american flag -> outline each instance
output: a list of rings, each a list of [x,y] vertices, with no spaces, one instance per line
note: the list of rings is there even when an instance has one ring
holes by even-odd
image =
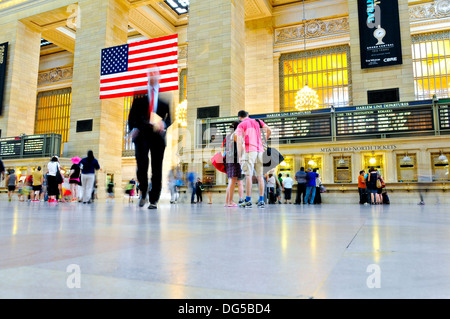
[[[101,56],[100,98],[103,99],[146,94],[148,83],[147,71],[152,66],[157,66],[161,75],[160,82],[160,92],[178,90],[178,67],[177,63],[178,53],[178,39],[177,34],[168,36],[103,49]]]

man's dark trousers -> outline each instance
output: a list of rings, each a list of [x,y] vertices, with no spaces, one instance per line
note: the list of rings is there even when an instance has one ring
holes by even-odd
[[[161,193],[162,183],[162,171],[165,146],[165,140],[156,134],[158,133],[151,133],[147,135],[142,134],[135,139],[135,154],[137,165],[137,178],[139,182],[139,186],[142,196],[145,196],[148,190],[148,179],[149,157],[148,155],[150,151],[151,168],[152,170],[151,184],[152,186],[149,192],[149,202],[154,203],[158,202]]]

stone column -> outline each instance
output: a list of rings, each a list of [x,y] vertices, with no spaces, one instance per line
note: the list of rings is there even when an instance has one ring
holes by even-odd
[[[11,136],[17,136],[22,133],[29,134],[34,134],[34,128],[36,105],[37,87],[37,83],[39,67],[41,34],[18,20],[16,27],[16,31],[15,35],[9,43],[8,54],[8,68],[4,99],[3,120],[0,129],[2,129],[2,137]]]
[[[220,116],[235,116],[239,110],[244,108],[245,101],[245,18],[244,1],[217,0],[215,1],[193,0],[190,3],[188,33],[188,74],[187,83],[188,91],[187,95],[188,105],[188,126],[192,140],[194,135],[194,126],[197,115],[197,107],[220,106]]]
[[[72,85],[72,99],[68,148],[70,156],[86,156],[87,151],[91,149],[98,160],[102,169],[98,174],[98,186],[99,200],[105,197],[106,177],[107,173],[113,174],[116,182],[116,194],[122,194],[120,187],[122,180],[121,175],[124,99],[120,98],[100,100],[99,95],[100,72],[101,66],[101,49],[127,43],[128,23],[128,14],[129,10],[128,3],[123,0],[100,0],[96,1],[82,0],[78,2],[80,15],[80,26],[77,30],[74,59],[74,71]],[[77,120],[93,119],[93,130],[90,132],[76,133]]]
[[[399,88],[400,101],[411,101],[415,99],[412,60],[411,37],[410,30],[408,1],[399,0],[399,12],[402,52],[403,64],[392,66],[388,66],[369,69],[361,69],[360,45],[359,36],[358,13],[358,7],[357,0],[348,0],[349,19],[350,31],[351,63],[352,77],[352,85],[353,105],[368,104],[367,91],[392,88]]]
[[[270,113],[275,111],[274,106],[274,100],[275,91],[273,90],[274,82],[279,78],[274,76],[273,32],[272,17],[254,20],[246,22],[245,80],[245,109],[251,114]],[[278,64],[276,68],[278,71]]]

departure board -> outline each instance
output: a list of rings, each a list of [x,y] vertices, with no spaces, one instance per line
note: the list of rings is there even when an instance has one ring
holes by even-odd
[[[440,129],[450,129],[450,112],[449,105],[441,105],[439,108],[439,117]]]
[[[331,136],[331,120],[329,116],[311,116],[307,117],[291,117],[269,118],[262,118],[261,120],[269,126],[273,130],[272,139],[286,140],[313,137],[322,137]]]
[[[20,138],[16,137],[17,138],[4,138],[0,139],[0,157],[5,158],[15,157],[20,156],[22,147],[22,141]]]
[[[366,134],[399,132],[420,131],[433,130],[433,115],[431,107],[418,108],[376,109],[363,111],[345,112],[338,112],[336,115],[336,125],[337,135]]]
[[[37,137],[27,139],[25,140],[24,141],[23,155],[26,156],[39,155],[43,153],[44,149],[44,136],[35,136]]]
[[[297,116],[275,117],[264,115],[255,115],[254,119],[259,119],[268,125],[272,130],[271,139],[277,139],[281,141],[300,138],[317,137],[324,137],[331,136],[331,119],[329,115],[321,116]],[[230,131],[229,127],[234,121],[239,120],[236,118],[224,118],[217,122],[210,122],[210,133],[214,136],[225,136]]]
[[[61,135],[52,133],[51,134],[33,135],[25,135],[18,137],[0,138],[0,158],[13,158],[36,157],[46,157],[60,154],[61,148]]]

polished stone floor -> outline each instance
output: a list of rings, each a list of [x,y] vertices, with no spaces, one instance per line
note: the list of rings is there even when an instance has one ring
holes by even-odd
[[[160,298],[164,299],[185,298],[265,298],[450,298],[450,207],[441,205],[392,205],[388,206],[326,205],[318,206],[272,205],[263,210],[254,209],[225,208],[221,205],[161,204],[157,211],[141,209],[127,203],[61,204],[10,202],[1,201],[0,209],[0,298]]]

